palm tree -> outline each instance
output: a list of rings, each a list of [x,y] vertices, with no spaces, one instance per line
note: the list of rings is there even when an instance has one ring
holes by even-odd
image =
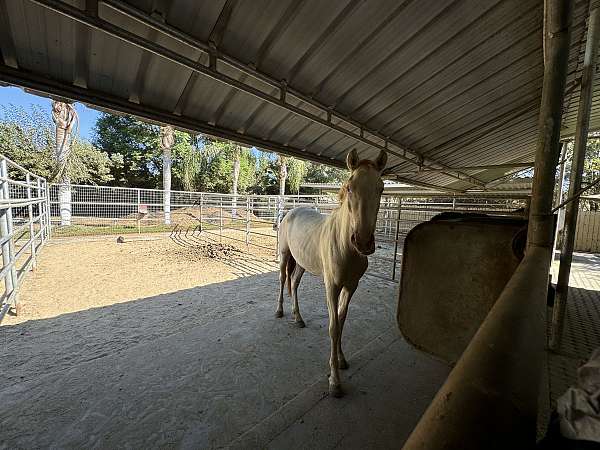
[[[55,137],[55,152],[56,168],[52,178],[59,183],[58,199],[60,211],[61,225],[66,226],[70,225],[72,213],[70,180],[68,167],[71,150],[73,128],[77,122],[77,114],[74,108],[73,104],[53,100],[52,105],[52,117],[56,126]]]
[[[164,219],[164,223],[168,225],[171,223],[170,205],[171,187],[171,175],[172,161],[171,150],[175,140],[173,127],[169,125],[161,126],[161,143],[163,158],[163,185],[164,195],[163,199]]]

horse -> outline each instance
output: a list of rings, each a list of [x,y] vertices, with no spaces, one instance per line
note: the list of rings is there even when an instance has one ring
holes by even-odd
[[[375,252],[374,235],[381,197],[384,186],[381,176],[387,162],[387,154],[382,150],[375,161],[360,160],[355,149],[348,153],[346,161],[350,176],[339,192],[340,205],[328,216],[321,214],[312,208],[304,207],[295,208],[286,214],[279,228],[280,288],[276,313],[277,318],[283,317],[283,296],[286,283],[288,292],[293,301],[294,324],[302,329],[305,325],[299,310],[297,289],[305,271],[323,277],[326,291],[326,300],[329,317],[329,333],[331,345],[330,360],[329,394],[335,397],[343,397],[339,369],[348,369],[348,364],[342,350],[341,339],[349,303],[368,265],[367,256]]]

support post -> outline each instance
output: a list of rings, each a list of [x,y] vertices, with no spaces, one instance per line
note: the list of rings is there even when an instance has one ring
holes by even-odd
[[[565,178],[566,155],[567,151],[567,147],[566,143],[562,143],[561,160],[559,174],[559,180],[557,197],[556,206],[560,205],[563,201],[563,193]],[[564,208],[560,208],[558,211],[558,218],[555,231],[553,253],[553,260],[555,260],[557,256],[559,231],[563,228],[564,222]]]
[[[0,208],[0,236],[4,241],[2,244],[2,256],[3,268],[5,268],[12,264],[10,242],[12,239],[9,232],[8,221],[9,220],[8,213],[8,208]],[[2,177],[0,188],[0,198],[3,200],[8,199],[5,195],[5,187],[8,183],[6,169],[6,162],[3,158],[0,164],[0,177]],[[15,288],[16,284],[13,283],[13,279],[10,271],[4,276],[5,288],[5,297],[9,298]]]
[[[199,230],[200,234],[202,232],[203,222],[203,193],[200,193],[200,205],[199,210],[200,208],[199,215],[200,226]]]
[[[404,446],[404,450],[429,449],[481,449],[534,448],[536,439],[537,405],[545,343],[545,310],[548,274],[551,257],[553,234],[552,202],[559,151],[559,137],[569,50],[572,0],[546,0],[544,32],[547,53],[538,125],[538,133],[527,248],[524,258],[438,393]]]
[[[250,224],[250,199],[247,195],[246,200],[246,234],[245,238],[247,250],[248,253],[249,251],[249,244]]]
[[[397,255],[399,240],[399,233],[400,223],[401,209],[402,201],[401,197],[398,197],[397,215],[396,222],[395,242],[394,247],[393,263],[392,272],[392,280],[395,281],[396,269],[397,259]]]
[[[18,314],[17,303],[17,297],[16,292],[18,289],[18,280],[15,265],[15,254],[13,230],[13,222],[12,207],[9,206],[2,210],[2,219],[0,224],[1,228],[0,233],[3,237],[8,237],[5,253],[3,245],[3,259],[4,267],[11,266],[5,278],[7,282],[7,289],[11,294],[15,291],[12,302]],[[8,179],[9,175],[6,158],[0,162],[0,176],[3,180],[1,187],[1,198],[8,201],[10,200],[10,192]]]
[[[571,169],[568,197],[575,199],[566,205],[565,221],[560,259],[560,265],[556,288],[556,293],[553,311],[550,341],[550,348],[555,351],[559,348],[563,331],[568,295],[568,286],[574,246],[579,204],[579,198],[574,198],[580,189],[584,164],[592,102],[593,84],[596,68],[596,59],[598,50],[600,27],[600,8],[596,7],[590,12],[588,26],[586,46],[583,69],[579,104]]]
[[[40,229],[40,236],[41,244],[44,244],[46,240],[46,229],[45,225],[46,217],[45,206],[46,204],[43,193],[46,191],[43,189],[42,182],[39,177],[36,182],[37,187],[36,188],[37,195],[36,196],[38,207],[38,218]]]
[[[223,203],[222,196],[220,196],[219,218],[219,242],[221,245],[222,241],[223,219],[222,213],[223,211]]]
[[[37,265],[35,236],[34,223],[33,206],[31,203],[32,199],[31,186],[31,177],[28,172],[26,175],[26,182],[27,186],[26,190],[28,202],[29,202],[28,207],[29,234],[30,236],[30,250],[32,261],[32,269],[35,269]]]
[[[47,181],[45,181],[45,186],[46,204],[47,218],[46,216],[47,224],[47,228],[46,232],[47,236],[47,240],[51,239],[52,230],[51,217],[51,208],[50,193],[50,189]]]

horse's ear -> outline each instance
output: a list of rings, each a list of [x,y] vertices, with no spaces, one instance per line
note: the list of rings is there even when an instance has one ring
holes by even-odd
[[[348,169],[351,171],[355,170],[358,167],[359,161],[358,155],[356,149],[352,149],[348,154],[346,160]]]
[[[387,153],[383,150],[381,150],[376,160],[375,161],[376,168],[381,172],[385,169],[387,162]]]

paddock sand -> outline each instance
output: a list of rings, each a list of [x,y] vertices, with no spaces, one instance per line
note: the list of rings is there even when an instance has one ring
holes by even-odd
[[[108,449],[133,448],[187,449],[210,448],[272,449],[319,448],[400,448],[446,376],[449,368],[411,348],[400,336],[395,319],[397,285],[371,277],[363,277],[351,304],[342,342],[351,368],[341,374],[346,396],[340,400],[327,396],[329,346],[327,314],[322,280],[306,273],[299,290],[300,306],[307,328],[297,329],[291,323],[290,302],[286,295],[283,319],[274,318],[278,285],[278,273],[261,258],[237,256],[218,260],[202,257],[188,235],[165,239],[118,243],[111,239],[54,243],[43,249],[36,272],[28,275],[21,296],[24,312],[20,317],[8,317],[0,328],[2,383],[0,387],[0,449],[27,448],[85,448]]]
[[[116,304],[204,285],[232,280],[240,277],[277,270],[272,251],[250,246],[251,254],[246,254],[246,245],[224,238],[221,245],[218,236],[212,235],[203,238],[189,235],[165,235],[159,236],[148,235],[138,236],[124,235],[125,243],[117,243],[117,236],[110,236],[91,238],[64,238],[55,240],[44,248],[39,257],[38,268],[26,275],[26,280],[19,294],[20,314],[16,316],[7,315],[2,322],[2,326],[20,323],[28,320],[54,317],[63,314]],[[253,242],[266,247],[274,245],[275,241],[272,237],[253,237]],[[243,239],[243,232],[228,231],[224,234]],[[216,257],[206,256],[216,252]]]

